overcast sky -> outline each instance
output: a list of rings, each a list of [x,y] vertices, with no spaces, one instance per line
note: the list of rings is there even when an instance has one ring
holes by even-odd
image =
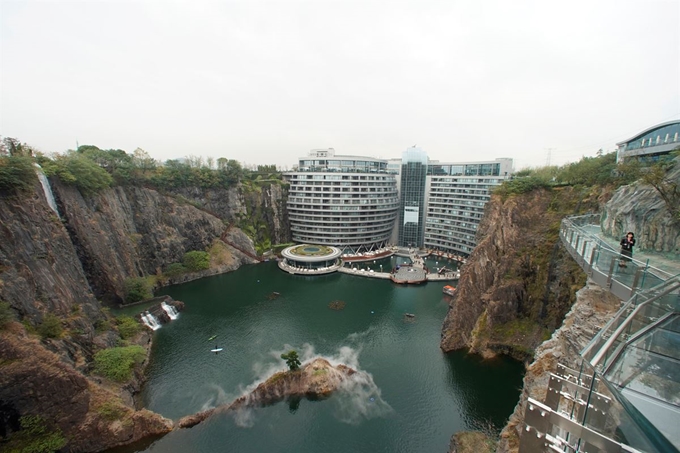
[[[19,138],[44,152],[62,152],[80,143],[132,151],[139,146],[161,161],[191,155],[224,157],[250,164],[274,164],[289,168],[311,149],[333,147],[337,153],[389,158],[416,144],[439,161],[473,161],[511,156],[517,168],[563,163],[594,155],[599,148],[613,152],[616,143],[658,123],[680,118],[680,0],[496,1],[243,1],[184,2],[164,1],[0,1],[0,135]]]

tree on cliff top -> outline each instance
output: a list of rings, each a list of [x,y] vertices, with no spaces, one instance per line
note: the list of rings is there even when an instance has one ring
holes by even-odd
[[[294,350],[292,350],[287,353],[281,354],[281,358],[285,360],[291,371],[295,371],[298,370],[301,364],[297,352]]]

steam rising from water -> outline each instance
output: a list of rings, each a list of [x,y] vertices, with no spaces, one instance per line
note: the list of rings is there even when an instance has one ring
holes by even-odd
[[[303,364],[317,357],[322,357],[334,366],[342,364],[356,370],[355,374],[343,380],[339,388],[326,403],[334,405],[334,416],[339,420],[345,423],[356,425],[365,420],[385,416],[393,412],[391,406],[381,398],[381,390],[374,381],[372,375],[366,371],[360,369],[358,357],[361,351],[361,346],[341,346],[334,355],[321,355],[316,353],[313,345],[306,343],[299,347],[294,347],[287,344],[280,350],[273,350],[268,353],[275,361],[257,362],[252,366],[257,379],[248,386],[239,388],[241,395],[247,395],[274,373],[288,369],[284,360],[280,358],[281,354],[285,353],[293,349],[297,350]],[[251,427],[256,423],[254,409],[248,408],[243,408],[235,411],[234,420],[237,425],[243,427]],[[360,344],[364,337],[371,333],[371,328],[365,331],[348,335],[346,342],[355,345]]]

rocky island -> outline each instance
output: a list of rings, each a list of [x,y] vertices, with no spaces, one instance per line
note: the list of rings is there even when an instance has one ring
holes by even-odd
[[[316,358],[302,366],[299,370],[277,372],[249,393],[240,397],[231,403],[219,406],[199,413],[181,418],[175,425],[179,428],[187,428],[197,425],[215,413],[240,409],[246,407],[260,407],[270,405],[291,397],[304,397],[312,399],[317,399],[328,397],[356,374],[356,370],[341,364],[333,366],[324,358]]]

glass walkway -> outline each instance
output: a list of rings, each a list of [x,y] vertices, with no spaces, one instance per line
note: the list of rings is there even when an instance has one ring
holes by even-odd
[[[520,444],[520,453],[544,451],[593,452],[677,452],[680,447],[680,261],[665,257],[643,257],[644,261],[637,259],[619,267],[621,257],[615,245],[601,234],[598,215],[564,218],[561,227],[560,236],[566,248],[593,281],[624,301],[620,309],[583,350],[570,345],[572,356],[581,357],[576,363],[558,364],[551,376],[545,401],[540,402],[530,398],[525,414],[525,427]]]

